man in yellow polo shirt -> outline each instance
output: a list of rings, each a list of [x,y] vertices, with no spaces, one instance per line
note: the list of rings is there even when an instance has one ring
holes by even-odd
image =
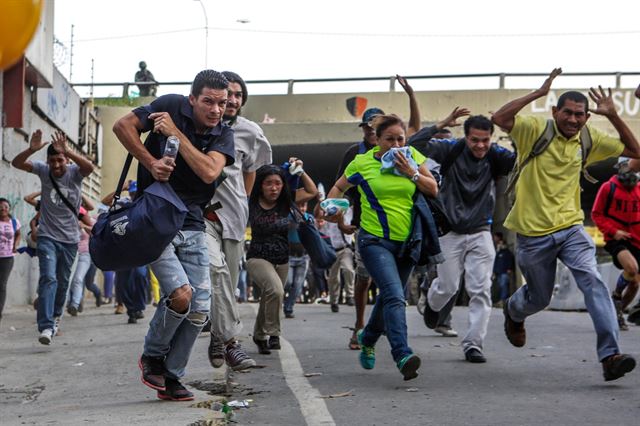
[[[557,259],[561,260],[571,271],[584,297],[587,309],[593,321],[597,336],[597,351],[606,381],[617,379],[634,369],[636,362],[632,356],[620,353],[618,342],[618,330],[615,311],[607,287],[597,270],[594,243],[584,230],[583,223],[584,216],[580,204],[580,178],[582,163],[581,131],[589,117],[589,99],[581,93],[572,91],[561,95],[556,106],[552,108],[554,136],[548,147],[523,167],[515,189],[516,199],[504,225],[517,233],[517,260],[527,283],[510,297],[504,307],[506,336],[514,346],[521,347],[526,343],[525,318],[545,308],[549,304],[554,288]],[[553,80],[563,71],[558,68],[553,70],[540,88],[522,97],[509,102],[493,114],[492,121],[510,134],[517,148],[517,164],[521,165],[545,130],[546,120],[542,118],[518,115],[519,111],[531,102],[548,94]],[[616,112],[611,95],[600,90],[590,89],[589,95],[597,107],[590,112],[606,117],[617,131],[620,138],[613,138],[588,125],[592,146],[586,159],[586,165],[620,155],[636,158],[640,157],[640,146],[629,128]]]

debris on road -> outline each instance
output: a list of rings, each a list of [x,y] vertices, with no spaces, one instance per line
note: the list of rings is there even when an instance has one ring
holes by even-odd
[[[320,395],[319,398],[326,399],[331,399],[343,397],[353,396],[352,390],[350,390],[345,392],[327,395]]]

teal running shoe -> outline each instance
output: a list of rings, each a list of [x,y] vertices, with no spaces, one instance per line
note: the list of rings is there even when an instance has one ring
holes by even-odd
[[[413,379],[418,376],[417,370],[419,369],[421,362],[420,358],[416,354],[411,354],[404,357],[399,361],[397,362],[397,366],[403,376],[405,381]]]
[[[357,340],[361,347],[361,352],[359,356],[360,365],[365,369],[373,369],[375,365],[375,348],[372,346],[366,346],[362,343],[362,339],[363,329],[362,329],[357,332],[356,337],[357,335]]]

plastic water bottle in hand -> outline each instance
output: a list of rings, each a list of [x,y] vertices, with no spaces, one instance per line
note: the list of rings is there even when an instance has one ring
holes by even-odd
[[[327,216],[332,216],[338,213],[338,211],[342,211],[343,213],[347,211],[349,207],[349,200],[342,198],[328,198],[321,202],[320,205],[321,209],[324,210]]]
[[[175,161],[179,150],[180,140],[175,136],[169,136],[166,141],[166,143],[164,152],[163,157],[170,157]]]
[[[321,182],[317,185],[319,200],[321,201],[325,200],[326,196],[326,194],[324,186]]]

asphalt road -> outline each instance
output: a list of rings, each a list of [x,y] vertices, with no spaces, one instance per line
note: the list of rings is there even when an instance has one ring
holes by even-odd
[[[233,421],[239,424],[270,425],[575,425],[636,425],[640,416],[640,369],[617,381],[604,383],[595,351],[595,335],[589,316],[583,312],[542,312],[527,320],[528,343],[521,349],[510,346],[502,332],[502,312],[494,308],[485,345],[486,364],[468,364],[459,345],[461,338],[443,338],[425,327],[414,306],[408,307],[409,343],[422,360],[419,378],[405,383],[392,361],[386,339],[379,341],[375,370],[365,371],[358,365],[358,352],[346,348],[355,309],[342,305],[339,313],[331,313],[328,305],[296,305],[294,319],[283,319],[283,350],[260,356],[250,338],[256,305],[241,304],[244,323],[243,343],[259,366],[246,373],[227,374],[226,368],[213,370],[206,360],[207,336],[199,337],[184,381],[195,385],[197,409],[192,402],[162,402],[140,382],[137,363],[152,308],[147,309],[147,318],[135,325],[126,325],[126,316],[113,314],[112,308],[88,308],[76,318],[63,317],[63,334],[49,347],[38,344],[34,311],[26,306],[7,310],[0,326],[0,425],[40,424],[61,425],[119,424],[158,425],[220,424],[222,401],[248,401],[248,408],[233,410]],[[622,350],[640,357],[640,327],[621,333]],[[463,333],[467,325],[467,308],[454,309],[453,327]]]

